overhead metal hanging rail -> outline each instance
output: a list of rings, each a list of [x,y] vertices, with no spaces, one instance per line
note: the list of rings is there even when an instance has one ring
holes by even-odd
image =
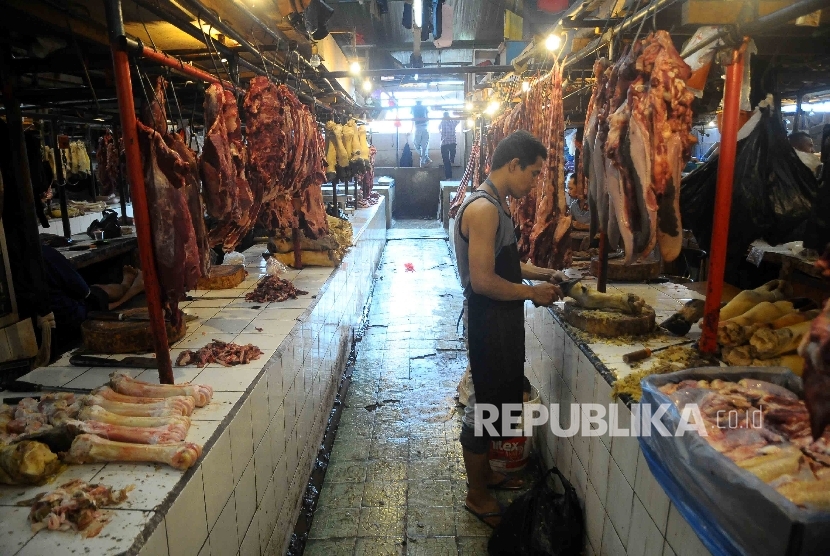
[[[513,72],[513,65],[490,65],[488,66],[459,66],[424,68],[400,68],[368,70],[362,70],[358,76],[363,77],[406,76],[412,76],[416,75],[420,76],[437,75],[460,74],[491,73],[500,73]],[[333,71],[325,75],[328,77],[334,78],[357,77],[348,71]]]

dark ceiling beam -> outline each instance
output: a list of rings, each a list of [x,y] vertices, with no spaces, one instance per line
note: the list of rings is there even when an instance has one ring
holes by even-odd
[[[22,90],[19,94],[21,102],[28,104],[39,104],[55,102],[86,101],[93,102],[93,97],[91,91],[88,87],[68,87],[64,88],[36,89]],[[104,98],[115,98],[115,89],[96,89],[95,93],[100,100]]]

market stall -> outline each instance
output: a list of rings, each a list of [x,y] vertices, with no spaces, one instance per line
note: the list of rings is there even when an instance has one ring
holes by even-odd
[[[69,105],[62,87],[41,87],[27,78],[64,56],[27,57],[21,46],[30,35],[5,34],[2,47],[5,114],[4,132],[16,157],[2,167],[7,196],[5,226],[13,226],[15,248],[5,262],[19,287],[20,319],[37,316],[42,356],[5,366],[0,498],[4,522],[21,526],[0,544],[2,554],[39,554],[67,549],[95,553],[195,553],[212,545],[215,554],[282,551],[288,544],[353,339],[385,241],[386,208],[372,191],[373,150],[366,133],[359,106],[288,43],[263,53],[227,20],[197,2],[169,9],[151,6],[159,20],[147,27],[140,9],[115,1],[81,7],[92,15],[84,20],[75,9],[37,12],[17,2],[12,9],[23,22],[64,20],[69,29],[58,29],[80,55],[85,87]],[[73,352],[49,354],[49,338],[57,320],[63,334],[54,288],[64,279],[93,297],[115,292],[138,302],[86,304],[77,332],[82,343]],[[349,218],[323,202],[321,186],[326,180],[325,122],[335,117],[348,125],[348,153],[341,177],[351,182]],[[244,56],[233,50],[234,71],[220,72],[212,52],[232,53],[213,33],[191,26],[186,9],[195,10],[246,50]],[[172,50],[197,38],[213,61],[196,63],[160,50],[153,37]],[[39,239],[55,248],[42,257],[34,217],[62,219],[63,235],[44,235]],[[28,165],[22,139],[25,126],[47,130],[55,149],[32,142]],[[79,175],[91,180],[90,201],[67,200],[65,184]],[[113,264],[137,249],[138,255],[124,265],[122,283],[103,283]],[[106,210],[92,224],[80,220],[106,208],[119,190],[122,215]],[[242,15],[280,41],[287,39],[245,8]],[[9,274],[3,285],[13,322],[19,319]],[[53,161],[56,148],[60,157],[48,180],[33,172]],[[23,195],[21,212],[8,204],[9,191]],[[42,209],[53,186],[60,206]],[[315,71],[315,77],[300,77],[297,62]],[[322,91],[335,95],[324,104],[314,98]],[[60,133],[75,125],[86,137]],[[97,146],[89,133],[101,131]],[[106,68],[106,94],[100,94]]]

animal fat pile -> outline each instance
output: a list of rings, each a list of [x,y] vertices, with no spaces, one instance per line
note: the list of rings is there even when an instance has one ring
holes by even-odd
[[[144,123],[136,121],[149,206],[153,207],[150,216],[151,232],[162,297],[167,315],[174,326],[178,326],[182,315],[177,306],[188,290],[195,288],[198,279],[206,274],[209,262],[199,190],[195,154],[188,148],[177,134],[168,133],[164,89],[168,83],[160,76],[156,85],[154,100],[144,114]]]
[[[131,485],[117,491],[111,487],[97,484],[89,484],[79,479],[74,479],[51,491],[38,494],[34,499],[17,502],[17,506],[31,506],[28,517],[33,534],[43,529],[66,531],[72,530],[81,533],[84,538],[96,537],[110,518],[102,508],[119,504],[126,500],[129,492],[135,488]]]
[[[679,205],[681,172],[695,139],[690,133],[692,122],[691,103],[695,96],[686,89],[685,81],[690,75],[690,68],[679,56],[667,31],[658,31],[637,42],[613,65],[603,58],[594,65],[595,85],[587,114],[580,175],[587,183],[591,220],[591,235],[605,231],[612,249],[622,243],[628,263],[647,257],[658,244],[664,261],[672,261],[679,255],[682,244],[682,230]]]
[[[275,85],[262,76],[252,79],[243,103],[247,133],[249,160],[247,165],[249,178],[255,199],[252,226],[256,220],[269,231],[300,228],[308,238],[316,239],[328,233],[328,229],[320,186],[325,179],[323,141],[313,115],[285,85]],[[226,250],[233,249],[226,240]]]
[[[3,405],[0,409],[0,444],[19,447],[23,442],[44,443],[57,452],[65,452],[61,458],[67,463],[122,461],[165,463],[179,469],[188,469],[201,455],[201,446],[184,441],[191,423],[190,417],[195,407],[202,407],[210,403],[213,393],[212,387],[204,385],[160,385],[139,381],[120,373],[113,373],[108,385],[96,389],[88,396],[76,396],[70,393],[43,394],[40,400],[25,398],[15,406]],[[1,465],[5,471],[0,474],[0,481],[9,476],[13,478],[20,465],[9,468]],[[38,482],[43,477],[23,482]],[[6,457],[14,459],[14,454],[10,453]]]
[[[461,178],[459,186],[455,195],[451,202],[449,213],[449,218],[455,218],[457,213],[464,201],[466,196],[468,186],[473,182],[473,188],[478,177],[478,171],[480,160],[480,137],[478,132],[476,132],[476,137],[472,146],[468,163]]]
[[[268,276],[259,281],[259,282],[253,291],[246,294],[246,300],[262,303],[273,302],[281,302],[290,299],[296,299],[298,295],[305,295],[309,292],[295,288],[293,284],[289,281],[282,279],[277,276]]]
[[[562,68],[556,61],[551,72],[533,82],[523,101],[494,120],[488,131],[487,142],[487,167],[490,167],[494,149],[501,139],[520,129],[527,130],[542,141],[548,149],[548,159],[541,172],[538,185],[525,197],[511,204],[511,211],[516,227],[519,253],[522,260],[529,260],[539,267],[560,269],[570,266],[571,259],[570,236],[571,219],[566,210],[564,171],[564,123],[562,103]]]
[[[811,304],[801,305],[788,300],[792,295],[792,287],[786,281],[774,280],[758,288],[741,292],[721,309],[717,333],[718,342],[722,347],[723,360],[731,365],[744,366],[785,366],[800,375],[803,369],[803,359],[795,352],[804,335],[809,331],[811,323],[819,314],[818,310],[810,309]]]
[[[258,347],[252,344],[242,345],[215,340],[195,352],[190,350],[186,350],[181,353],[176,361],[176,366],[186,366],[194,363],[199,367],[203,367],[210,363],[216,362],[226,367],[242,364],[246,364],[259,358],[263,353]]]
[[[814,441],[811,434],[808,411],[803,401],[787,389],[764,381],[744,379],[736,383],[722,380],[702,381],[689,380],[661,387],[660,391],[669,396],[681,412],[686,405],[696,405],[703,420],[698,426],[704,427],[707,434],[705,438],[712,447],[735,463],[771,486],[793,503],[811,509],[830,510],[830,431]]]

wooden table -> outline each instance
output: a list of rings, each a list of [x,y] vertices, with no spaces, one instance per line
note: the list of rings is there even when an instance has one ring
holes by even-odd
[[[71,251],[69,247],[59,248],[57,249],[73,266],[76,270],[113,258],[123,255],[137,249],[137,239],[135,234],[129,235],[107,240],[107,244],[82,251]],[[73,235],[73,246],[93,245],[93,241],[84,234]]]

